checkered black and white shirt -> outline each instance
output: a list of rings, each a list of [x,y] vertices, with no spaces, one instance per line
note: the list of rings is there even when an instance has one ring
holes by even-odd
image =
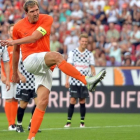
[[[35,79],[33,74],[29,73],[25,68],[22,61],[22,55],[20,52],[19,66],[18,66],[20,73],[26,77],[26,83],[23,83],[21,82],[16,86],[20,89],[27,89],[25,90],[31,89],[31,90],[35,88],[35,82],[34,84]]]
[[[89,74],[90,70],[90,66],[95,64],[93,54],[89,51],[87,49],[83,52],[81,52],[77,49],[79,48],[77,48],[75,49],[69,53],[67,62],[72,64],[78,71],[80,71],[81,74],[85,75],[85,76]],[[82,82],[76,79],[71,77],[70,80],[70,85],[79,86],[85,86]]]

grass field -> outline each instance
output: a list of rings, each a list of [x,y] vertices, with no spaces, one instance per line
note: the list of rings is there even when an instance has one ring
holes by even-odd
[[[67,114],[65,113],[46,113],[44,117],[43,124],[42,122],[41,128],[42,132],[37,134],[36,136],[36,140],[140,140],[140,114],[119,114],[91,113],[87,113],[86,118],[85,125],[87,126],[84,128],[79,128],[79,117],[80,119],[79,113],[75,113],[73,117],[72,122],[71,128],[66,128],[62,127],[64,126],[66,122]],[[12,132],[7,130],[7,126],[8,124],[4,113],[0,113],[0,140],[26,140],[28,135],[27,127],[29,123],[30,117],[31,116],[29,113],[25,113],[24,119],[23,122],[23,126],[26,132],[22,133]]]

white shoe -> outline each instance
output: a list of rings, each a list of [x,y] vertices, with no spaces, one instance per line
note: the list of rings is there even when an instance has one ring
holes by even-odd
[[[80,126],[80,128],[84,128],[85,126],[86,125],[81,123]]]
[[[8,130],[12,131],[16,131],[16,127],[14,125],[10,125],[8,128]]]
[[[106,73],[105,69],[101,70],[97,75],[93,76],[86,76],[87,86],[88,90],[92,92],[93,91],[94,91],[97,84],[104,78]]]
[[[63,127],[68,128],[72,125],[69,123],[67,124]]]
[[[29,140],[35,140],[35,137],[30,138],[32,139],[26,139]]]

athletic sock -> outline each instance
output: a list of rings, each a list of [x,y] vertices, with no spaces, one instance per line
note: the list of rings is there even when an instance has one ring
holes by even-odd
[[[5,109],[4,107],[6,115],[8,122],[9,127],[11,124],[12,126],[12,113],[11,115],[12,107],[12,102],[7,102],[6,100],[5,105]]]
[[[20,107],[18,107],[17,116],[17,122],[20,123],[22,122],[24,114],[25,109],[24,109]]]
[[[36,108],[33,115],[32,119],[30,132],[28,138],[28,139],[32,139],[30,138],[35,137],[36,133],[37,133],[40,126],[42,122],[45,112],[46,111],[43,111],[39,109],[36,107]]]
[[[37,105],[34,105],[34,107],[32,109],[32,116],[35,110],[36,106]]]
[[[12,101],[12,124],[15,124],[16,117],[17,115],[18,103],[17,101]]]
[[[66,74],[72,77],[77,79],[78,80],[79,80],[85,84],[86,86],[87,83],[85,79],[85,76],[83,75],[75,68],[70,64],[68,63],[64,60],[59,64],[58,68]]]
[[[33,117],[34,110],[35,112],[36,105],[34,105],[34,107],[32,109],[32,115]],[[30,119],[29,127],[31,127],[31,120],[33,119]],[[31,118],[32,118],[32,117],[31,117]]]
[[[80,109],[81,119],[81,123],[84,123],[85,116],[86,112],[85,103],[84,104],[80,104]]]
[[[71,123],[71,121],[74,111],[74,107],[75,105],[74,104],[70,104],[69,106],[68,113],[68,118],[67,123]]]

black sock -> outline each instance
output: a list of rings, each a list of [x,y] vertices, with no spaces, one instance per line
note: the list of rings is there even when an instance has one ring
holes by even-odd
[[[35,104],[32,110],[32,116],[35,110],[36,106]]]
[[[68,120],[72,120],[71,119],[73,115],[74,109],[74,104],[70,104],[69,106],[68,113]]]
[[[24,109],[20,107],[18,107],[17,116],[17,121],[18,123],[22,123],[22,121],[24,114],[25,109]]]
[[[36,107],[36,106],[35,104],[33,108],[32,109],[32,113],[31,111],[32,114],[31,119],[32,117]],[[31,127],[31,121],[30,119],[29,127]]]
[[[83,122],[84,123],[85,116],[86,112],[85,103],[84,104],[80,104],[80,108],[81,120],[81,124]]]

